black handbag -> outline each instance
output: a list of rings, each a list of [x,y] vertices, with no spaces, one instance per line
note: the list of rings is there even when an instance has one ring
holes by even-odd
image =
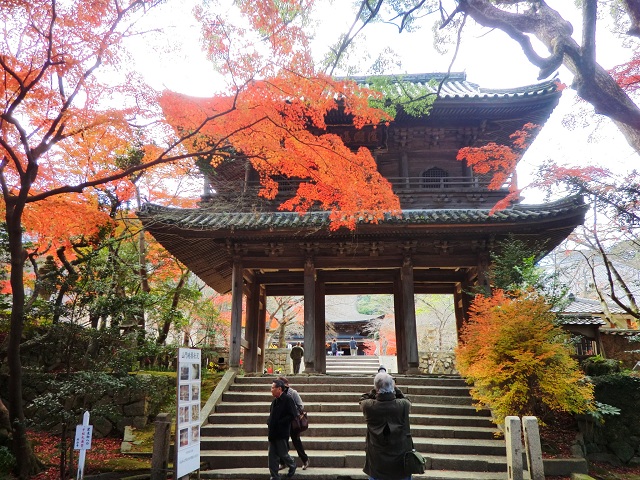
[[[404,474],[421,474],[425,473],[426,467],[426,461],[424,457],[418,452],[414,449],[413,449],[405,453],[404,458]]]

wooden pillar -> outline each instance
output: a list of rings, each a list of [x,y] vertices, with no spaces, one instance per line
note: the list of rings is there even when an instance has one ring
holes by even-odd
[[[229,366],[232,368],[239,368],[240,364],[240,359],[242,339],[242,313],[243,291],[243,272],[242,263],[240,257],[234,257],[232,271],[231,331],[229,359]]]
[[[258,339],[259,335],[258,322],[260,303],[260,284],[254,281],[249,286],[249,293],[247,301],[245,333],[245,338],[247,341],[247,347],[244,351],[244,370],[248,373],[253,373],[257,371],[258,361],[258,354],[261,350]]]
[[[304,363],[306,372],[312,372],[316,371],[315,356],[316,358],[314,341],[316,305],[316,273],[312,257],[306,257],[304,268]]]
[[[400,276],[401,278],[402,298],[404,318],[405,340],[406,358],[408,369],[405,373],[419,373],[419,361],[416,320],[415,307],[414,282],[413,267],[410,257],[406,257],[403,263]]]
[[[456,331],[459,339],[461,329],[464,324],[466,312],[463,298],[464,294],[461,281],[455,284],[454,291],[454,309],[456,321]]]
[[[398,372],[401,373],[406,373],[408,369],[408,365],[406,352],[404,310],[404,306],[402,294],[402,289],[401,272],[399,271],[395,274],[393,287],[394,291],[394,310],[395,324],[396,346],[396,352]]]
[[[266,335],[266,316],[267,312],[266,307],[266,290],[264,285],[261,285],[259,292],[259,303],[258,326],[258,345],[260,349],[258,353],[257,368],[257,372],[264,372],[265,360],[265,353],[266,345],[265,347]]]
[[[490,260],[488,252],[483,252],[478,255],[477,276],[477,281],[478,293],[482,292],[486,295],[491,295],[491,288],[489,278],[489,270]]]
[[[316,302],[315,317],[314,343],[315,351],[315,371],[318,373],[326,373],[326,334],[325,299],[325,283],[320,281],[316,283],[316,294],[315,298]]]

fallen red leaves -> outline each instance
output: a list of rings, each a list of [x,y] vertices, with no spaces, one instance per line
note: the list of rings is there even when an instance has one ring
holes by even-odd
[[[575,420],[572,415],[565,413],[557,412],[552,419],[548,420],[547,424],[540,427],[540,432],[543,454],[543,458],[563,458],[572,456],[571,447],[575,441],[578,434],[578,428]]]
[[[46,432],[29,431],[28,436],[39,459],[47,466],[47,470],[32,478],[35,480],[51,480],[59,477],[60,447],[60,437]],[[90,473],[95,470],[97,465],[103,465],[105,461],[125,457],[120,451],[121,440],[113,438],[92,439],[92,441],[92,448],[86,452],[85,472]],[[74,451],[74,466],[77,466],[78,451]],[[73,438],[67,441],[73,442]]]

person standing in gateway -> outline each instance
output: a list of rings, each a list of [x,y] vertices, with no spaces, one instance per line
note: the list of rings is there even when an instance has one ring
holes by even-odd
[[[299,342],[291,349],[290,356],[293,362],[293,373],[297,375],[300,371],[301,361],[304,354],[304,351],[302,347],[300,342]]]
[[[352,336],[349,343],[350,349],[350,355],[352,356],[357,355],[357,343],[354,338],[353,336]]]

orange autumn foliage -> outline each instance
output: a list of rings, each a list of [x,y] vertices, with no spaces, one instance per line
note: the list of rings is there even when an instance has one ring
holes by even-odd
[[[510,135],[512,141],[511,145],[501,145],[493,142],[481,147],[464,147],[458,151],[457,160],[466,161],[467,165],[478,175],[491,175],[491,180],[488,188],[497,190],[510,181],[511,176],[515,171],[517,163],[540,128],[540,126],[528,122],[519,130]],[[494,210],[504,208],[519,195],[520,191],[512,181],[509,186],[511,192],[507,198],[494,207]]]
[[[140,172],[163,166],[174,167],[174,179],[186,169],[184,161],[199,153],[198,147],[213,145],[221,155],[232,147],[249,154],[266,183],[265,194],[270,194],[268,177],[279,174],[300,176],[310,179],[304,195],[288,208],[305,209],[313,201],[337,212],[332,218],[338,223],[351,226],[359,216],[379,218],[379,210],[399,207],[389,185],[376,174],[373,159],[365,152],[351,152],[334,136],[313,137],[305,128],[309,125],[319,126],[328,107],[339,96],[357,125],[377,122],[382,118],[366,106],[366,96],[353,85],[339,84],[316,74],[305,36],[293,17],[303,14],[308,5],[288,1],[260,4],[261,14],[254,17],[255,2],[238,2],[250,23],[231,24],[235,17],[224,18],[222,23],[207,22],[207,12],[201,12],[208,53],[234,88],[226,89],[213,104],[205,105],[166,92],[161,100],[169,116],[182,109],[186,122],[171,122],[191,130],[172,130],[162,116],[158,93],[148,86],[133,69],[125,48],[128,38],[143,36],[139,21],[163,0],[106,0],[91,2],[44,0],[16,0],[0,2],[3,41],[0,45],[0,181],[11,256],[12,304],[7,352],[9,371],[8,399],[18,477],[28,478],[37,471],[25,434],[19,349],[25,320],[24,238],[37,238],[43,249],[65,243],[70,236],[94,234],[96,226],[108,222],[114,212],[109,211],[111,194],[130,206],[135,206]],[[134,145],[139,145],[142,157],[128,165],[117,161]],[[154,31],[161,32],[165,25],[152,25]],[[293,150],[287,157],[285,146]]]
[[[378,173],[375,162],[369,150],[364,147],[355,152],[346,147],[338,136],[330,134],[313,134],[325,128],[324,116],[338,105],[335,98],[339,97],[346,113],[354,115],[354,123],[361,125],[380,122],[380,113],[368,107],[366,98],[355,94],[355,84],[340,82],[318,75],[311,78],[303,78],[283,72],[279,77],[261,81],[255,81],[235,91],[233,96],[200,99],[165,91],[160,100],[166,117],[178,132],[198,132],[188,147],[191,152],[219,153],[211,165],[215,167],[229,157],[229,148],[247,158],[261,177],[263,186],[260,194],[268,198],[276,197],[278,186],[273,177],[282,175],[287,177],[303,179],[296,196],[283,204],[280,209],[303,212],[315,205],[333,212],[331,217],[333,229],[344,225],[353,229],[358,218],[374,222],[380,220],[386,212],[399,213],[399,203],[391,189],[391,185]],[[302,93],[303,98],[294,98]]]
[[[509,296],[502,290],[496,290],[491,297],[476,296],[471,307],[469,320],[463,327],[460,344],[456,350],[457,368],[472,386],[471,394],[478,405],[491,408],[496,423],[503,423],[504,417],[510,415],[534,415],[544,420],[549,412],[558,411],[581,413],[590,410],[593,397],[593,386],[586,382],[577,362],[571,357],[572,349],[566,342],[566,334],[552,322],[555,317],[544,297],[533,291],[521,291]]]

